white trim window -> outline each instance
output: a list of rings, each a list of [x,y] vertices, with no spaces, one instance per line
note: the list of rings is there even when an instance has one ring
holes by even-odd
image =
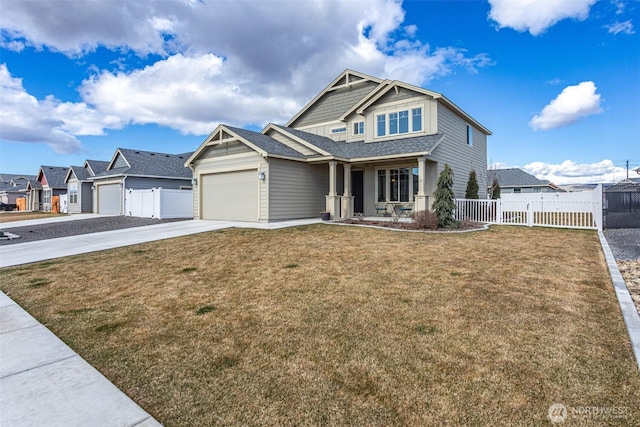
[[[332,128],[331,130],[331,134],[334,134],[345,133],[347,128],[345,127],[340,127],[336,128]]]
[[[50,204],[51,202],[51,196],[52,190],[48,189],[47,190],[43,190],[42,196],[43,194],[42,200],[43,198],[43,204]]]
[[[466,141],[468,146],[473,146],[473,128],[469,125],[467,125],[466,128]]]
[[[422,131],[423,127],[422,116],[422,107],[415,108],[385,113],[376,115],[376,136],[381,137],[411,133]]]
[[[69,198],[68,203],[71,204],[77,204],[78,202],[78,184],[76,183],[69,183],[68,190]]]
[[[414,197],[418,192],[418,167],[399,167],[400,168],[377,169],[377,175],[376,186],[377,202],[414,202]]]
[[[354,122],[353,133],[355,135],[362,135],[366,132],[364,132],[365,128],[365,124],[364,121]]]

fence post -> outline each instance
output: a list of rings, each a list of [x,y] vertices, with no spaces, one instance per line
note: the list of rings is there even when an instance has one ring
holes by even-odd
[[[503,214],[502,213],[502,200],[503,199],[500,198],[496,199],[496,206],[497,216],[496,221],[497,219],[497,224],[502,225]]]
[[[594,191],[594,196],[595,202],[593,205],[593,216],[595,223],[596,221],[596,226],[599,231],[603,231],[603,191],[602,184],[598,184]]]
[[[533,200],[531,197],[527,205],[527,225],[532,228],[534,223],[533,218],[534,211],[533,206]]]

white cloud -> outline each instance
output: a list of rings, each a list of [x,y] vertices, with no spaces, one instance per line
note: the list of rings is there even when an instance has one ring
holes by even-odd
[[[37,110],[30,116],[51,118],[59,140],[58,150],[78,150],[78,135],[100,135],[107,129],[118,129],[129,124],[158,124],[188,134],[207,134],[220,122],[238,126],[284,123],[343,69],[350,68],[383,78],[397,79],[419,85],[461,69],[472,73],[493,63],[485,53],[470,54],[463,49],[451,47],[432,47],[414,39],[418,26],[403,24],[405,15],[401,2],[394,0],[343,1],[323,0],[286,2],[286,7],[274,7],[272,2],[209,1],[133,2],[79,2],[72,0],[60,0],[49,2],[15,1],[4,2],[0,20],[2,46],[16,50],[29,46],[62,52],[70,57],[80,57],[102,46],[114,51],[133,52],[142,57],[153,53],[162,58],[142,69],[132,69],[121,63],[118,71],[98,70],[78,88],[83,102],[67,103],[51,98],[39,101],[24,91],[22,101],[35,103]],[[15,133],[25,135],[41,128],[23,129],[16,125]],[[31,108],[15,99],[14,111]],[[39,138],[51,142],[55,135],[43,135]],[[70,146],[63,149],[65,138]]]
[[[631,20],[628,20],[624,22],[619,22],[617,21],[608,27],[608,32],[616,35],[622,33],[629,35],[635,34],[634,28]]]
[[[56,153],[67,154],[82,151],[82,145],[75,135],[102,135],[105,125],[112,127],[117,127],[117,119],[102,116],[83,103],[63,103],[51,96],[40,101],[33,96],[27,93],[22,84],[22,80],[11,76],[5,64],[0,64],[0,93],[2,93],[2,103],[0,103],[0,138],[6,141],[36,143],[45,143],[53,148]]]
[[[624,168],[618,167],[610,160],[605,160],[600,162],[588,164],[578,164],[570,160],[566,160],[559,164],[555,164],[539,162],[533,162],[524,166],[522,169],[538,178],[547,180],[557,185],[562,185],[586,183],[596,183],[615,182],[625,177],[626,172]]]
[[[243,73],[213,54],[209,54],[196,57],[187,57],[177,54],[140,70],[112,73],[105,71],[83,82],[79,90],[84,100],[90,104],[103,115],[117,117],[127,123],[140,124],[157,124],[178,130],[182,133],[200,135],[209,133],[220,122],[238,126],[251,124],[264,125],[271,119],[283,123],[296,112],[298,107],[296,100],[285,96],[272,96],[270,87],[249,84],[251,76]]]
[[[563,19],[572,18],[582,20],[587,19],[590,8],[597,0],[556,0],[552,1],[546,0],[489,0],[491,7],[489,14],[489,18],[493,20],[498,24],[498,28],[511,28],[517,31],[522,32],[529,31],[530,34],[535,36],[541,34],[547,29]]]
[[[595,93],[597,89],[593,81],[586,81],[574,86],[568,86],[537,115],[528,124],[535,130],[545,130],[567,126],[586,116],[600,113],[602,110],[600,107],[600,94]]]

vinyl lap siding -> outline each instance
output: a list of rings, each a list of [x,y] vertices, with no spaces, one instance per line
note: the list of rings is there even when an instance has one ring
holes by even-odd
[[[318,217],[321,210],[325,209],[325,197],[328,193],[328,177],[329,169],[328,165],[311,165],[297,162],[274,159],[270,159],[269,164],[269,172],[268,177],[270,201],[269,208],[269,220],[281,220],[299,218],[307,218]]]
[[[180,189],[180,187],[191,186],[191,179],[169,179],[155,178],[133,177],[126,177],[125,184],[126,189],[131,189],[135,190],[156,188],[175,189]]]
[[[329,92],[323,96],[293,123],[290,126],[295,128],[307,126],[318,123],[323,123],[337,120],[343,114],[357,103],[376,87],[379,84],[372,82],[357,84],[344,88]]]
[[[438,130],[445,133],[444,139],[434,152],[432,159],[438,162],[438,175],[442,170],[446,162],[453,169],[454,175],[453,191],[457,198],[464,198],[470,170],[475,169],[479,185],[486,182],[487,156],[487,136],[448,108],[439,103],[437,108],[438,114]],[[467,123],[473,127],[473,146],[468,146],[466,140],[467,136],[466,131]],[[482,199],[484,195],[479,191],[479,195]]]

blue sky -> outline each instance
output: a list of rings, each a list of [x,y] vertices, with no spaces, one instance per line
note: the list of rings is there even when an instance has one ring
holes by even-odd
[[[287,1],[78,1],[0,0],[0,172],[35,174],[41,164],[60,166],[81,165],[85,159],[110,160],[117,147],[173,153],[192,152],[219,123],[259,130],[269,122],[284,123],[347,67],[382,78],[401,80],[442,93],[493,132],[489,138],[488,162],[499,167],[517,167],[558,184],[617,181],[625,177],[627,160],[633,170],[640,167],[640,38],[636,26],[640,24],[640,2],[616,0],[364,1],[315,0]]]

